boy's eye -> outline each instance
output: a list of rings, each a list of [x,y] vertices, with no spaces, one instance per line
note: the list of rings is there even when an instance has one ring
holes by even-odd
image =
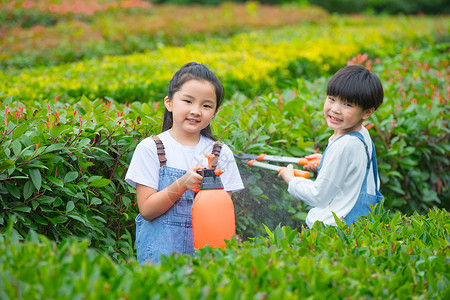
[[[345,103],[344,105],[348,107],[352,107],[353,105],[350,103]]]
[[[329,99],[327,100],[334,101],[334,98],[329,96],[327,98]]]
[[[184,102],[188,103],[192,103],[192,101],[188,100],[184,100]]]
[[[210,105],[204,105],[204,107],[210,109],[208,108],[212,108],[212,106]]]

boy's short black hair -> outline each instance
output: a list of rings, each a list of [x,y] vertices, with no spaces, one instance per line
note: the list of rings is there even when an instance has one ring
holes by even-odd
[[[327,96],[337,97],[344,101],[360,106],[365,110],[373,107],[376,109],[382,104],[384,95],[383,88],[380,80],[377,75],[371,72],[363,66],[359,65],[349,65],[336,72],[328,82],[327,91]]]

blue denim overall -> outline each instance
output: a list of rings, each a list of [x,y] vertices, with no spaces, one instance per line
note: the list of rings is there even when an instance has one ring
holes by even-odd
[[[145,220],[140,213],[136,218],[136,239],[137,257],[138,263],[142,265],[150,259],[154,262],[158,262],[161,255],[170,256],[173,252],[194,255],[192,225],[192,207],[194,196],[194,192],[187,190],[173,205],[169,210],[162,215],[150,221]],[[187,171],[165,166],[161,166],[159,170],[159,182],[158,191],[163,190],[187,172]]]
[[[139,213],[136,219],[136,237],[137,259],[140,266],[150,260],[155,263],[160,261],[160,255],[168,256],[174,253],[193,255],[195,253],[193,245],[192,216],[192,207],[195,193],[188,189],[173,205],[170,209],[160,216],[150,221],[145,220]],[[185,170],[169,167],[164,164],[166,163],[164,148],[161,141],[157,138],[153,137],[157,145],[159,160],[160,158],[159,178],[158,191],[163,190],[185,174]],[[221,142],[215,142],[212,153],[216,156],[213,160],[213,167],[216,167],[221,148]]]
[[[375,155],[375,147],[372,141],[372,156],[370,159],[369,156],[368,147],[361,133],[353,131],[347,134],[353,136],[358,137],[363,143],[365,147],[366,153],[368,158],[368,162],[364,180],[358,197],[357,201],[352,209],[347,215],[344,219],[347,224],[353,223],[360,216],[365,216],[369,214],[371,210],[370,205],[375,206],[375,204],[379,203],[383,197],[378,188],[378,176],[377,163]],[[371,164],[372,164],[376,195],[368,194],[367,191],[367,179]],[[318,167],[319,171],[323,161],[328,147],[323,154],[321,161]]]

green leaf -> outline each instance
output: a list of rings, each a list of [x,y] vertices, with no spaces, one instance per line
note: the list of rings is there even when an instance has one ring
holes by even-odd
[[[67,130],[67,126],[66,126],[62,124],[58,123],[53,126],[50,133],[52,138],[54,139],[58,137],[63,131]]]
[[[15,140],[20,137],[26,132],[28,128],[28,124],[25,123],[20,125],[14,130],[12,137],[13,140]]]
[[[31,208],[26,206],[20,206],[15,208],[14,207],[13,211],[23,212],[27,212],[27,213],[31,211]]]
[[[335,221],[337,225],[340,229],[346,229],[347,227],[347,225],[341,221],[333,211],[332,212],[333,216]]]
[[[41,204],[49,204],[53,203],[56,199],[55,197],[47,196],[48,195],[44,195],[37,198],[37,201]]]
[[[42,225],[48,225],[48,223],[46,219],[41,216],[36,214],[32,214],[33,219],[38,223]]]
[[[27,181],[24,186],[23,190],[23,194],[24,200],[26,200],[33,194],[34,188],[33,183],[31,181]]]
[[[8,192],[14,197],[18,199],[20,199],[21,196],[19,188],[15,185],[11,183],[7,182],[6,185]]]
[[[66,205],[66,211],[67,213],[71,211],[75,208],[74,202],[73,201],[69,201]]]
[[[97,205],[102,203],[102,200],[96,197],[93,197],[90,202],[92,206],[93,205]]]
[[[88,186],[95,187],[99,188],[107,186],[110,182],[111,184],[111,180],[103,178],[99,179],[97,179],[93,181]]]
[[[42,153],[47,153],[51,152],[55,150],[59,150],[63,148],[64,144],[62,143],[58,143],[56,144],[52,144],[45,148],[44,152]]]
[[[83,117],[86,113],[86,111],[80,106],[76,106],[75,109],[80,116]]]
[[[71,171],[66,174],[64,178],[64,182],[68,183],[69,182],[70,182],[78,178],[78,172],[74,171]]]
[[[33,168],[29,170],[30,174],[30,176],[35,187],[38,192],[41,188],[42,180],[41,174],[38,168]]]
[[[71,213],[73,214],[68,214],[68,216],[83,223],[84,225],[86,222],[86,220],[85,220],[78,215],[79,214],[75,214]]]
[[[102,178],[102,176],[101,176],[96,175],[92,176],[88,178],[88,182],[92,182],[94,181]]]
[[[85,139],[82,139],[79,141],[78,146],[79,148],[83,148],[90,144],[91,142],[92,141],[88,138],[83,138]]]
[[[47,219],[51,221],[54,225],[58,225],[57,224],[66,222],[69,219],[65,216],[63,215],[59,215],[55,217],[47,217]]]
[[[13,167],[15,163],[14,161],[10,159],[8,159],[0,161],[0,171],[1,171],[11,168],[12,165]]]
[[[20,142],[18,140],[14,140],[11,145],[14,153],[17,158],[20,154],[22,150],[22,146]]]
[[[47,179],[55,185],[61,187],[65,186],[64,185],[63,181],[58,178],[55,177],[50,175],[47,175],[46,178]]]

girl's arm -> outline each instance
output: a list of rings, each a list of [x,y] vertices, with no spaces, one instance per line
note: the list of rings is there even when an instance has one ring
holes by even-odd
[[[196,171],[203,168],[202,166],[196,166],[191,169],[184,175],[175,181],[166,188],[158,192],[157,190],[137,183],[136,186],[136,192],[138,205],[140,213],[144,219],[149,221],[163,214],[180,198],[182,194],[188,190],[195,192],[199,191],[202,180],[202,176],[197,173]]]

